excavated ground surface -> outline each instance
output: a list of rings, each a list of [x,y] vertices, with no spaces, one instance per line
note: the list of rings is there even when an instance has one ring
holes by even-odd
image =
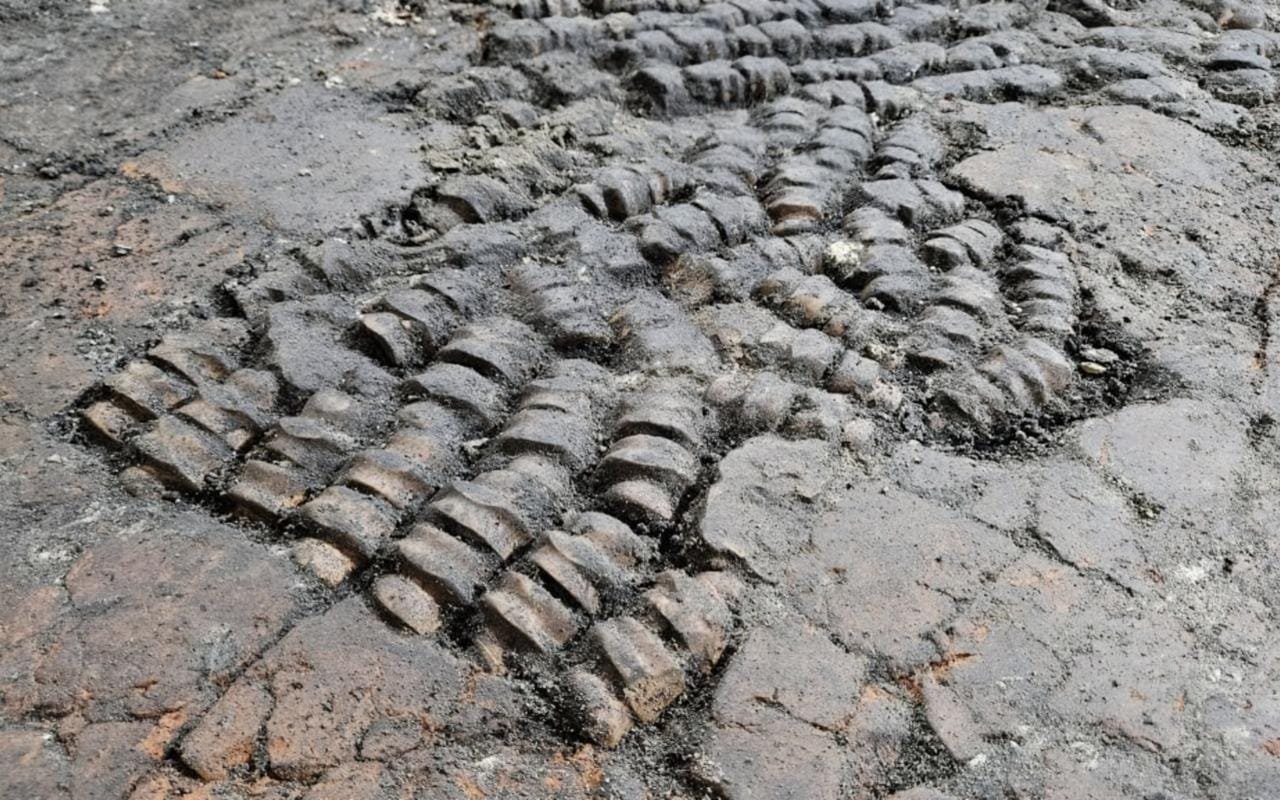
[[[1280,796],[1280,571],[1280,184],[1280,11],[1263,0],[1034,0],[980,3],[963,0],[496,0],[490,3],[352,0],[0,0],[0,797],[9,798],[1007,798],[1272,798]]]

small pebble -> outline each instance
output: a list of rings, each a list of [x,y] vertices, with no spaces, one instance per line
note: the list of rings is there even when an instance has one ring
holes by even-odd
[[[861,264],[864,256],[865,247],[859,242],[846,240],[832,242],[826,252],[826,258],[828,262],[844,270],[850,270]]]
[[[1091,361],[1084,361],[1079,364],[1080,371],[1088,375],[1094,376],[1103,374],[1107,372],[1107,367],[1101,364]]]
[[[1104,365],[1109,365],[1118,361],[1119,357],[1115,352],[1102,348],[1088,348],[1080,352],[1082,360]]]
[[[874,443],[875,431],[875,424],[869,419],[855,419],[845,425],[842,435],[842,441],[845,446],[856,452],[865,453],[869,451]]]

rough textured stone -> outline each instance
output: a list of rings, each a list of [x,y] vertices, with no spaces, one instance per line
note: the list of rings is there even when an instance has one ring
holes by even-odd
[[[503,683],[490,678],[478,678],[482,691],[466,681],[467,666],[441,645],[429,640],[404,638],[380,622],[362,602],[353,598],[297,625],[235,684],[233,690],[246,686],[264,686],[274,703],[257,707],[257,724],[265,726],[267,766],[272,775],[289,780],[311,780],[355,759],[365,739],[396,719],[416,718],[427,731],[454,725],[483,727],[488,715],[510,715],[517,711],[503,691]],[[253,695],[254,689],[239,689]]]
[[[1082,570],[1099,570],[1134,591],[1150,590],[1151,580],[1143,544],[1150,531],[1142,525],[1141,513],[1120,490],[1100,475],[1077,463],[1050,463],[1034,500],[1034,530],[1059,556]]]
[[[36,729],[6,729],[0,732],[0,759],[7,767],[0,772],[0,795],[17,798],[66,798],[70,796],[69,765],[66,755],[57,744],[54,734]]]
[[[831,737],[783,714],[772,712],[757,719],[753,729],[730,727],[716,731],[707,747],[705,764],[699,766],[699,780],[713,787],[723,796],[737,800],[752,798],[814,798],[818,800],[834,800],[841,796],[841,748]]]
[[[194,730],[183,739],[181,751],[184,762],[206,780],[217,780],[225,777],[229,769],[248,764],[258,741],[262,721],[271,710],[273,702],[271,695],[261,686],[249,683],[238,683],[229,689],[205,715]]]
[[[381,763],[348,763],[329,771],[307,791],[303,800],[378,800],[386,795],[382,782],[385,769]]]
[[[712,709],[715,718],[724,725],[738,725],[750,728],[761,715],[769,716],[781,709],[789,716],[823,730],[838,731],[848,727],[862,692],[867,665],[864,657],[844,651],[802,619],[788,618],[753,631],[741,645],[717,687]]]
[[[846,731],[857,712],[867,665],[864,658],[846,652],[799,618],[787,617],[755,630],[739,649],[714,694],[711,723],[704,745],[704,760],[694,768],[698,778],[730,798],[840,798],[846,759],[835,738]]]
[[[76,734],[71,753],[70,797],[74,800],[111,800],[126,796],[135,781],[163,756],[163,743],[149,739],[153,726],[146,722],[101,722],[90,724]]]
[[[825,492],[835,481],[835,459],[829,446],[817,440],[788,442],[772,435],[753,438],[725,458],[720,465],[720,480],[710,489],[700,525],[701,536],[709,546],[742,559],[750,569],[766,577],[777,577],[780,560],[805,548],[809,538],[803,534],[803,525],[819,508]],[[786,527],[773,524],[781,513],[792,521]]]
[[[46,618],[28,670],[6,677],[5,703],[12,712],[46,709],[62,713],[75,710],[91,719],[109,719],[124,713],[149,718],[180,709],[197,710],[213,702],[219,684],[230,680],[279,634],[298,605],[288,560],[226,528],[189,515],[147,530],[122,532],[93,547],[78,559],[65,578],[66,599],[56,617]]]
[[[1203,523],[1232,494],[1234,474],[1248,448],[1244,427],[1239,418],[1217,405],[1178,400],[1158,405],[1137,405],[1111,416],[1087,423],[1080,430],[1077,447],[1090,462],[1170,513]]]
[[[796,601],[810,619],[830,631],[849,647],[874,654],[902,666],[927,662],[937,651],[929,636],[955,613],[958,604],[978,589],[974,578],[1000,570],[1017,550],[1005,537],[948,510],[896,489],[863,480],[846,487],[827,511],[813,520],[805,549],[779,568],[782,585],[796,586]]]

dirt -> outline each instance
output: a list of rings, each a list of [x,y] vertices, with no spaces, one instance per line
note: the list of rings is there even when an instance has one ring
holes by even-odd
[[[1248,0],[917,2],[886,0],[505,0],[493,3],[0,1],[0,607],[0,796],[54,798],[965,798],[1272,798],[1280,784],[1280,705],[1274,689],[1277,496],[1275,277],[1280,248],[1275,140],[1280,14]]]

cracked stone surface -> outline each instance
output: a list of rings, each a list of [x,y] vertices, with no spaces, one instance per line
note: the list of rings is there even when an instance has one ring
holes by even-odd
[[[1280,11],[1261,0],[962,2],[955,0],[495,0],[491,2],[0,0],[0,455],[0,798],[379,800],[511,798],[973,800],[1264,800],[1280,795],[1280,664],[1275,623],[1280,520],[1280,94]]]

